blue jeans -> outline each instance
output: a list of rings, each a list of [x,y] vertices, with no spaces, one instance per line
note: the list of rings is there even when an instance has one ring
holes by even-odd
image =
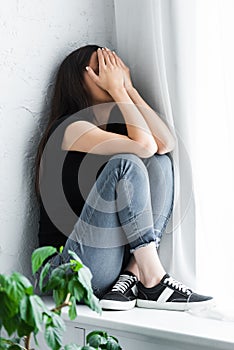
[[[140,158],[133,154],[115,154],[111,157],[98,177],[87,198],[80,217],[77,221],[72,232],[67,241],[61,256],[57,256],[52,259],[52,267],[58,266],[62,262],[71,260],[67,250],[73,250],[80,258],[85,265],[89,267],[93,275],[92,283],[93,291],[100,299],[116,280],[127,264],[135,250],[154,242],[157,250],[172,211],[174,198],[174,175],[172,162],[169,156],[156,154],[148,158]]]

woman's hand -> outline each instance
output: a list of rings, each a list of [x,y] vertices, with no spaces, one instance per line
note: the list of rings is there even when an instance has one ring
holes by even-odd
[[[105,50],[98,49],[97,52],[99,68],[99,75],[95,74],[95,73],[91,67],[86,67],[89,77],[101,88],[107,91],[111,96],[115,91],[124,89],[124,79],[122,67],[121,67],[119,62],[116,58],[112,51],[103,49]]]
[[[121,67],[122,67],[124,78],[124,84],[125,88],[127,91],[133,88],[133,86],[130,74],[130,70],[124,63],[120,57],[114,52],[113,53],[116,59],[117,64]]]

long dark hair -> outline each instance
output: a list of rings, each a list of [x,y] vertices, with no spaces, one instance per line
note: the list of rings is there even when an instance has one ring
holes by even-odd
[[[86,45],[70,53],[64,60],[60,66],[57,73],[51,105],[49,120],[46,128],[38,147],[36,158],[36,163],[35,189],[38,200],[40,198],[39,185],[39,179],[40,163],[43,151],[47,141],[48,141],[49,132],[54,122],[63,116],[73,114],[92,105],[91,97],[84,88],[84,74],[85,68],[89,63],[92,54],[101,46],[95,45]]]

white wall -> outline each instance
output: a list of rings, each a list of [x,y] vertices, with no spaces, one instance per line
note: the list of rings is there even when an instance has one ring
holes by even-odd
[[[0,214],[0,273],[16,270],[30,275],[30,255],[37,242],[38,218],[38,207],[35,197],[33,185],[34,173],[33,168],[36,151],[42,133],[49,101],[50,92],[54,81],[54,73],[57,67],[67,54],[82,45],[95,43],[115,49],[114,17],[113,0],[49,0],[32,1],[28,0],[5,0],[0,3],[0,35],[1,39],[0,54],[0,132],[0,159],[1,175]]]

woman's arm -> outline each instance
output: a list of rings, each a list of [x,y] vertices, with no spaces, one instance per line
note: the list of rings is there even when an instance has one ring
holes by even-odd
[[[108,54],[98,50],[99,71],[99,75],[95,74],[92,68],[88,66],[87,73],[96,85],[105,90],[110,94],[119,107],[125,120],[128,136],[101,130],[100,128],[86,121],[79,121],[72,123],[66,128],[62,144],[62,149],[93,153],[106,155],[120,153],[133,153],[143,158],[148,158],[157,152],[157,145],[145,120],[129,96],[125,89],[124,84],[122,68],[117,65],[113,54]]]
[[[95,72],[89,66],[87,72],[90,78],[100,87],[105,90],[111,95],[113,99],[118,105],[120,109],[125,120],[129,138],[139,143],[148,149],[152,150],[152,153],[156,153],[158,148],[155,140],[148,125],[143,116],[138,109],[128,94],[124,86],[123,72],[113,53],[109,50],[110,51],[102,50],[97,50],[98,54],[99,70],[99,75],[95,74]]]
[[[157,153],[162,154],[169,152],[174,149],[176,140],[175,136],[171,132],[167,126],[151,107],[147,104],[134,87],[131,80],[130,73],[129,69],[118,56],[114,53],[116,59],[119,63],[123,70],[124,78],[124,84],[126,91],[133,102],[137,107],[143,116],[158,146]]]
[[[109,131],[105,131],[98,127],[93,124],[86,121],[78,121],[72,123],[67,127],[65,131],[61,148],[68,151],[76,151],[96,154],[103,155],[112,155],[120,153],[131,153],[135,154],[141,158],[148,158],[152,156],[157,151],[149,146],[137,141],[132,140],[128,136],[110,132]]]

